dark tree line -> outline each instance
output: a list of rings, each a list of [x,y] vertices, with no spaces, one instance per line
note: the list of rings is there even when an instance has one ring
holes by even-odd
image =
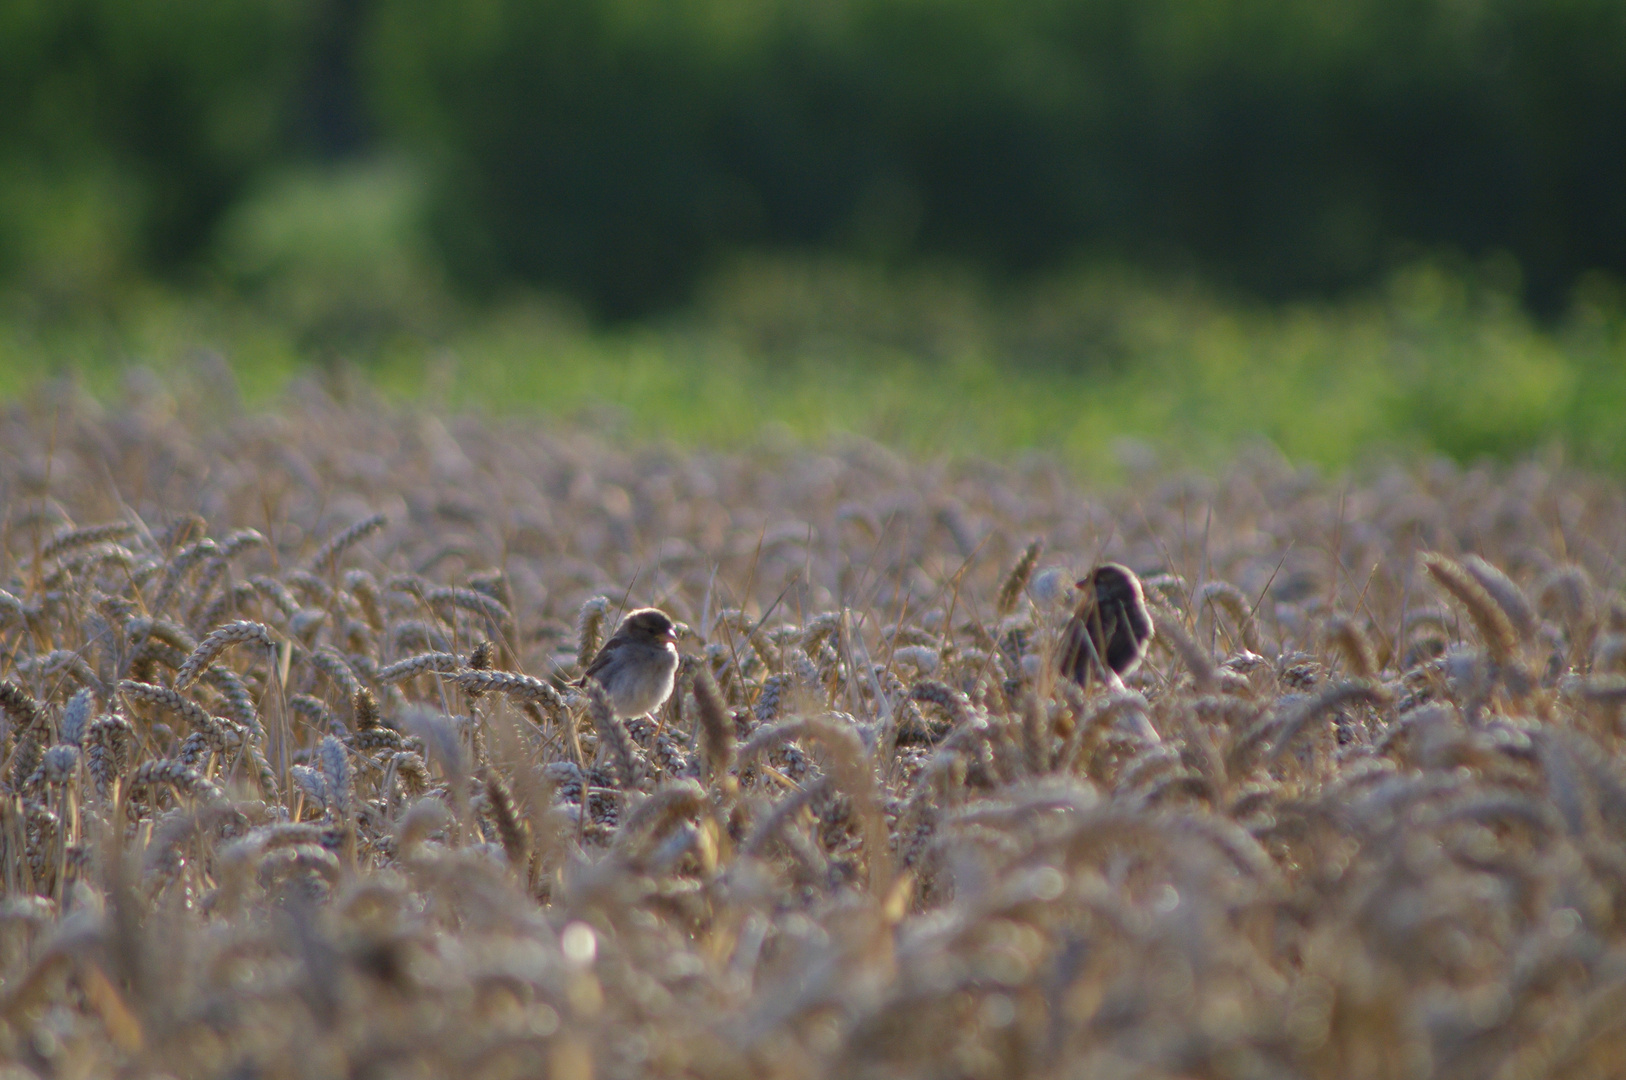
[[[1558,304],[1577,275],[1595,267],[1626,273],[1626,7],[1613,0],[1232,0],[474,0],[55,0],[4,0],[0,23],[0,274],[29,273],[28,218],[38,197],[79,189],[116,207],[135,261],[154,273],[183,273],[197,263],[222,212],[269,169],[387,151],[412,156],[433,178],[431,229],[448,268],[471,289],[520,279],[565,288],[605,313],[635,313],[677,298],[719,256],[736,247],[830,246],[888,259],[944,254],[1016,274],[1092,252],[1190,269],[1269,296],[1309,295],[1357,284],[1419,248],[1513,255],[1536,306]]]

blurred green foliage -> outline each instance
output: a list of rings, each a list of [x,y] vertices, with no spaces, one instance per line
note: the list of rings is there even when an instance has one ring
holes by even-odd
[[[1008,455],[1038,449],[1098,475],[1153,453],[1174,464],[1209,467],[1261,438],[1296,460],[1344,468],[1384,452],[1506,458],[1549,449],[1590,465],[1626,472],[1626,293],[1609,277],[1589,277],[1563,320],[1537,323],[1516,301],[1506,265],[1415,264],[1342,301],[1263,306],[1114,265],[1058,275],[1020,289],[989,285],[968,271],[886,271],[840,259],[745,259],[713,276],[683,315],[606,330],[567,305],[520,296],[468,317],[450,313],[436,337],[401,332],[379,340],[365,369],[332,361],[316,373],[334,393],[383,393],[434,407],[527,412],[544,424],[578,422],[643,443],[664,439],[736,446],[761,437],[765,426],[808,441],[851,431],[923,453]],[[157,371],[169,387],[211,389],[232,378],[252,405],[267,405],[296,378],[309,377],[309,347],[297,322],[264,303],[147,288],[128,292],[101,317],[52,326],[0,310],[0,397],[27,393],[43,380],[67,374],[109,394],[135,365]],[[184,412],[189,422],[216,422],[212,410]]]
[[[1626,262],[1626,6],[1611,0],[1018,0],[707,0],[695,3],[380,0],[371,72],[385,124],[442,165],[441,233],[465,274],[512,273],[562,286],[619,311],[683,292],[697,270],[739,244],[814,243],[870,255],[948,254],[1011,270],[1051,264],[1084,246],[1166,266],[1198,265],[1212,276],[1278,297],[1351,286],[1434,244],[1515,255],[1538,299],[1557,302],[1577,271]]]
[[[1594,0],[506,0],[0,0],[0,395],[68,371],[104,390],[138,364],[158,368],[173,385],[231,380],[263,402],[310,366],[341,388],[359,360],[373,386],[446,404],[579,416],[645,436],[738,442],[772,421],[800,438],[853,430],[925,451],[1049,449],[1089,469],[1109,469],[1125,444],[1199,463],[1261,436],[1294,457],[1342,466],[1375,447],[1503,456],[1556,445],[1593,464],[1626,467],[1626,5]]]
[[[375,160],[334,168],[307,167],[268,177],[227,213],[219,227],[214,253],[224,282],[287,328],[308,355],[357,355],[374,347],[382,339],[402,335],[434,335],[444,329],[452,307],[444,276],[422,233],[424,187],[413,170],[399,161]]]
[[[5,0],[0,5],[0,276],[21,281],[37,293],[67,303],[100,297],[115,279],[133,272],[172,271],[196,258],[222,215],[257,173],[273,167],[289,153],[291,125],[319,0]]]
[[[1183,272],[1278,299],[1331,294],[1438,250],[1511,255],[1538,307],[1559,311],[1580,273],[1626,268],[1626,5],[1614,0],[486,0],[3,0],[0,4],[0,274],[55,296],[97,295],[123,273],[205,278],[242,254],[240,203],[305,170],[387,159],[420,177],[433,259],[462,284],[495,292],[518,280],[565,290],[601,313],[642,313],[686,296],[735,251],[814,247],[895,264],[924,256],[971,260],[992,275],[1064,265],[1083,252]]]

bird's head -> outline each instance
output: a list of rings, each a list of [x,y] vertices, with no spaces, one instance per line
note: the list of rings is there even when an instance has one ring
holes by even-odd
[[[656,608],[644,608],[632,611],[623,619],[618,632],[637,639],[661,645],[675,644],[677,635],[676,623],[662,611]]]

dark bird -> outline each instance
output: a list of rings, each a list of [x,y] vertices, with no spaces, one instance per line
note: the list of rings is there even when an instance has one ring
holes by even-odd
[[[1084,595],[1065,629],[1061,653],[1061,673],[1083,687],[1094,681],[1122,684],[1120,677],[1133,671],[1143,659],[1154,630],[1140,581],[1130,569],[1117,563],[1102,564],[1076,584]]]
[[[615,633],[599,650],[575,684],[581,687],[590,678],[604,687],[614,714],[623,719],[645,715],[657,709],[671,694],[679,661],[676,645],[676,623],[657,608],[641,608],[628,613],[622,620]]]

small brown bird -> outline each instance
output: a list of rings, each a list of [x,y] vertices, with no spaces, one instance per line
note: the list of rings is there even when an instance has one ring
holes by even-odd
[[[1140,581],[1130,569],[1117,563],[1103,563],[1076,585],[1085,594],[1065,630],[1061,653],[1061,673],[1083,687],[1094,681],[1121,685],[1120,677],[1133,671],[1142,661],[1154,630]]]
[[[671,694],[679,661],[676,645],[676,623],[657,608],[641,608],[628,613],[622,620],[613,636],[603,645],[574,685],[581,686],[589,679],[597,680],[605,690],[615,715],[624,719],[642,716],[656,710]]]

